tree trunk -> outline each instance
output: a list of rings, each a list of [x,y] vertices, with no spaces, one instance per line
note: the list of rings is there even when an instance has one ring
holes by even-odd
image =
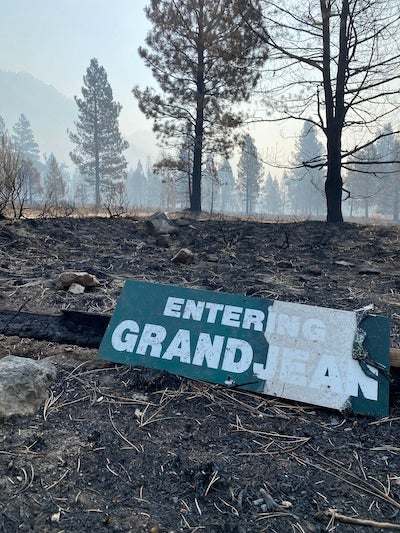
[[[201,212],[201,188],[202,166],[202,159],[203,123],[202,110],[198,109],[196,120],[195,136],[194,155],[193,164],[192,187],[191,201],[190,210],[196,212]],[[199,102],[198,107],[199,109]]]
[[[325,132],[327,143],[327,176],[325,184],[325,189],[327,205],[327,222],[338,223],[343,222],[342,207],[342,191],[343,183],[341,175],[341,140],[345,114],[344,96],[346,75],[348,63],[347,48],[348,41],[347,28],[347,22],[349,14],[349,5],[348,0],[342,0],[342,7],[340,19],[339,57],[337,67],[335,97],[333,93],[333,86],[331,72],[332,63],[330,37],[331,3],[324,0],[320,0],[323,37],[323,83],[325,98],[326,125]]]
[[[196,115],[194,149],[192,184],[191,206],[190,210],[196,212],[201,212],[201,189],[202,167],[203,139],[204,117],[204,100],[205,94],[204,71],[204,4],[200,1],[198,17],[197,55],[197,78],[196,82],[197,88],[197,96]]]
[[[341,175],[341,151],[340,134],[334,130],[327,133],[327,143],[328,147],[327,154],[328,158],[327,171],[327,177],[325,183],[325,190],[327,206],[327,222],[332,223],[338,223],[343,222],[342,207],[342,189],[343,183]]]
[[[82,312],[78,311],[63,310],[62,314],[52,315],[29,313],[18,311],[0,311],[0,334],[11,336],[17,335],[21,338],[33,338],[33,339],[98,348],[112,316],[108,315]]]
[[[100,196],[100,173],[99,150],[99,141],[98,137],[99,133],[98,131],[97,108],[97,99],[95,102],[95,121],[96,123],[94,133],[94,145],[95,167],[95,207],[99,209],[101,201]]]

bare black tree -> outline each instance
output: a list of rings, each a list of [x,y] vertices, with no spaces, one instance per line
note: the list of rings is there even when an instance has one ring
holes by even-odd
[[[270,59],[267,72],[269,81],[268,99],[271,108],[280,111],[280,115],[271,118],[290,118],[311,121],[321,129],[326,138],[326,153],[323,159],[304,161],[304,165],[327,168],[325,187],[327,206],[327,221],[332,222],[341,222],[343,189],[342,170],[355,154],[385,134],[377,133],[383,122],[391,121],[394,126],[394,134],[399,132],[398,110],[399,106],[400,54],[400,12],[397,0],[305,0],[261,1],[261,9],[251,0],[242,0],[246,24],[265,44],[269,51]],[[253,6],[252,16],[247,15]]]

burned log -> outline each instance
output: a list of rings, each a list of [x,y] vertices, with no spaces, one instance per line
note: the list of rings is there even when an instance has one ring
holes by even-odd
[[[107,315],[69,310],[63,310],[61,314],[55,315],[32,313],[17,311],[0,311],[0,334],[11,336],[15,335],[24,338],[29,338],[67,344],[72,344],[85,347],[98,348],[105,332],[111,316]]]

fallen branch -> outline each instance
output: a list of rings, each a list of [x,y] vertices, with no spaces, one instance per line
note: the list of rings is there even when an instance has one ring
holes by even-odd
[[[320,519],[326,517],[331,520],[335,520],[339,522],[356,525],[359,525],[384,529],[396,530],[400,530],[400,524],[396,524],[387,522],[380,522],[373,520],[351,517],[343,515],[339,513],[334,509],[329,509],[326,511],[321,511],[316,514],[316,518]]]

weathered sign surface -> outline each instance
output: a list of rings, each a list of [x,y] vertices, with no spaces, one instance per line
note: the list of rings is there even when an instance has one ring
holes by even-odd
[[[127,281],[124,287],[100,347],[99,358],[119,363],[145,366],[196,379],[340,410],[350,409],[356,412],[379,417],[388,415],[389,383],[387,377],[389,370],[389,319],[385,317],[367,316],[362,319],[357,313],[313,306],[173,286]]]

